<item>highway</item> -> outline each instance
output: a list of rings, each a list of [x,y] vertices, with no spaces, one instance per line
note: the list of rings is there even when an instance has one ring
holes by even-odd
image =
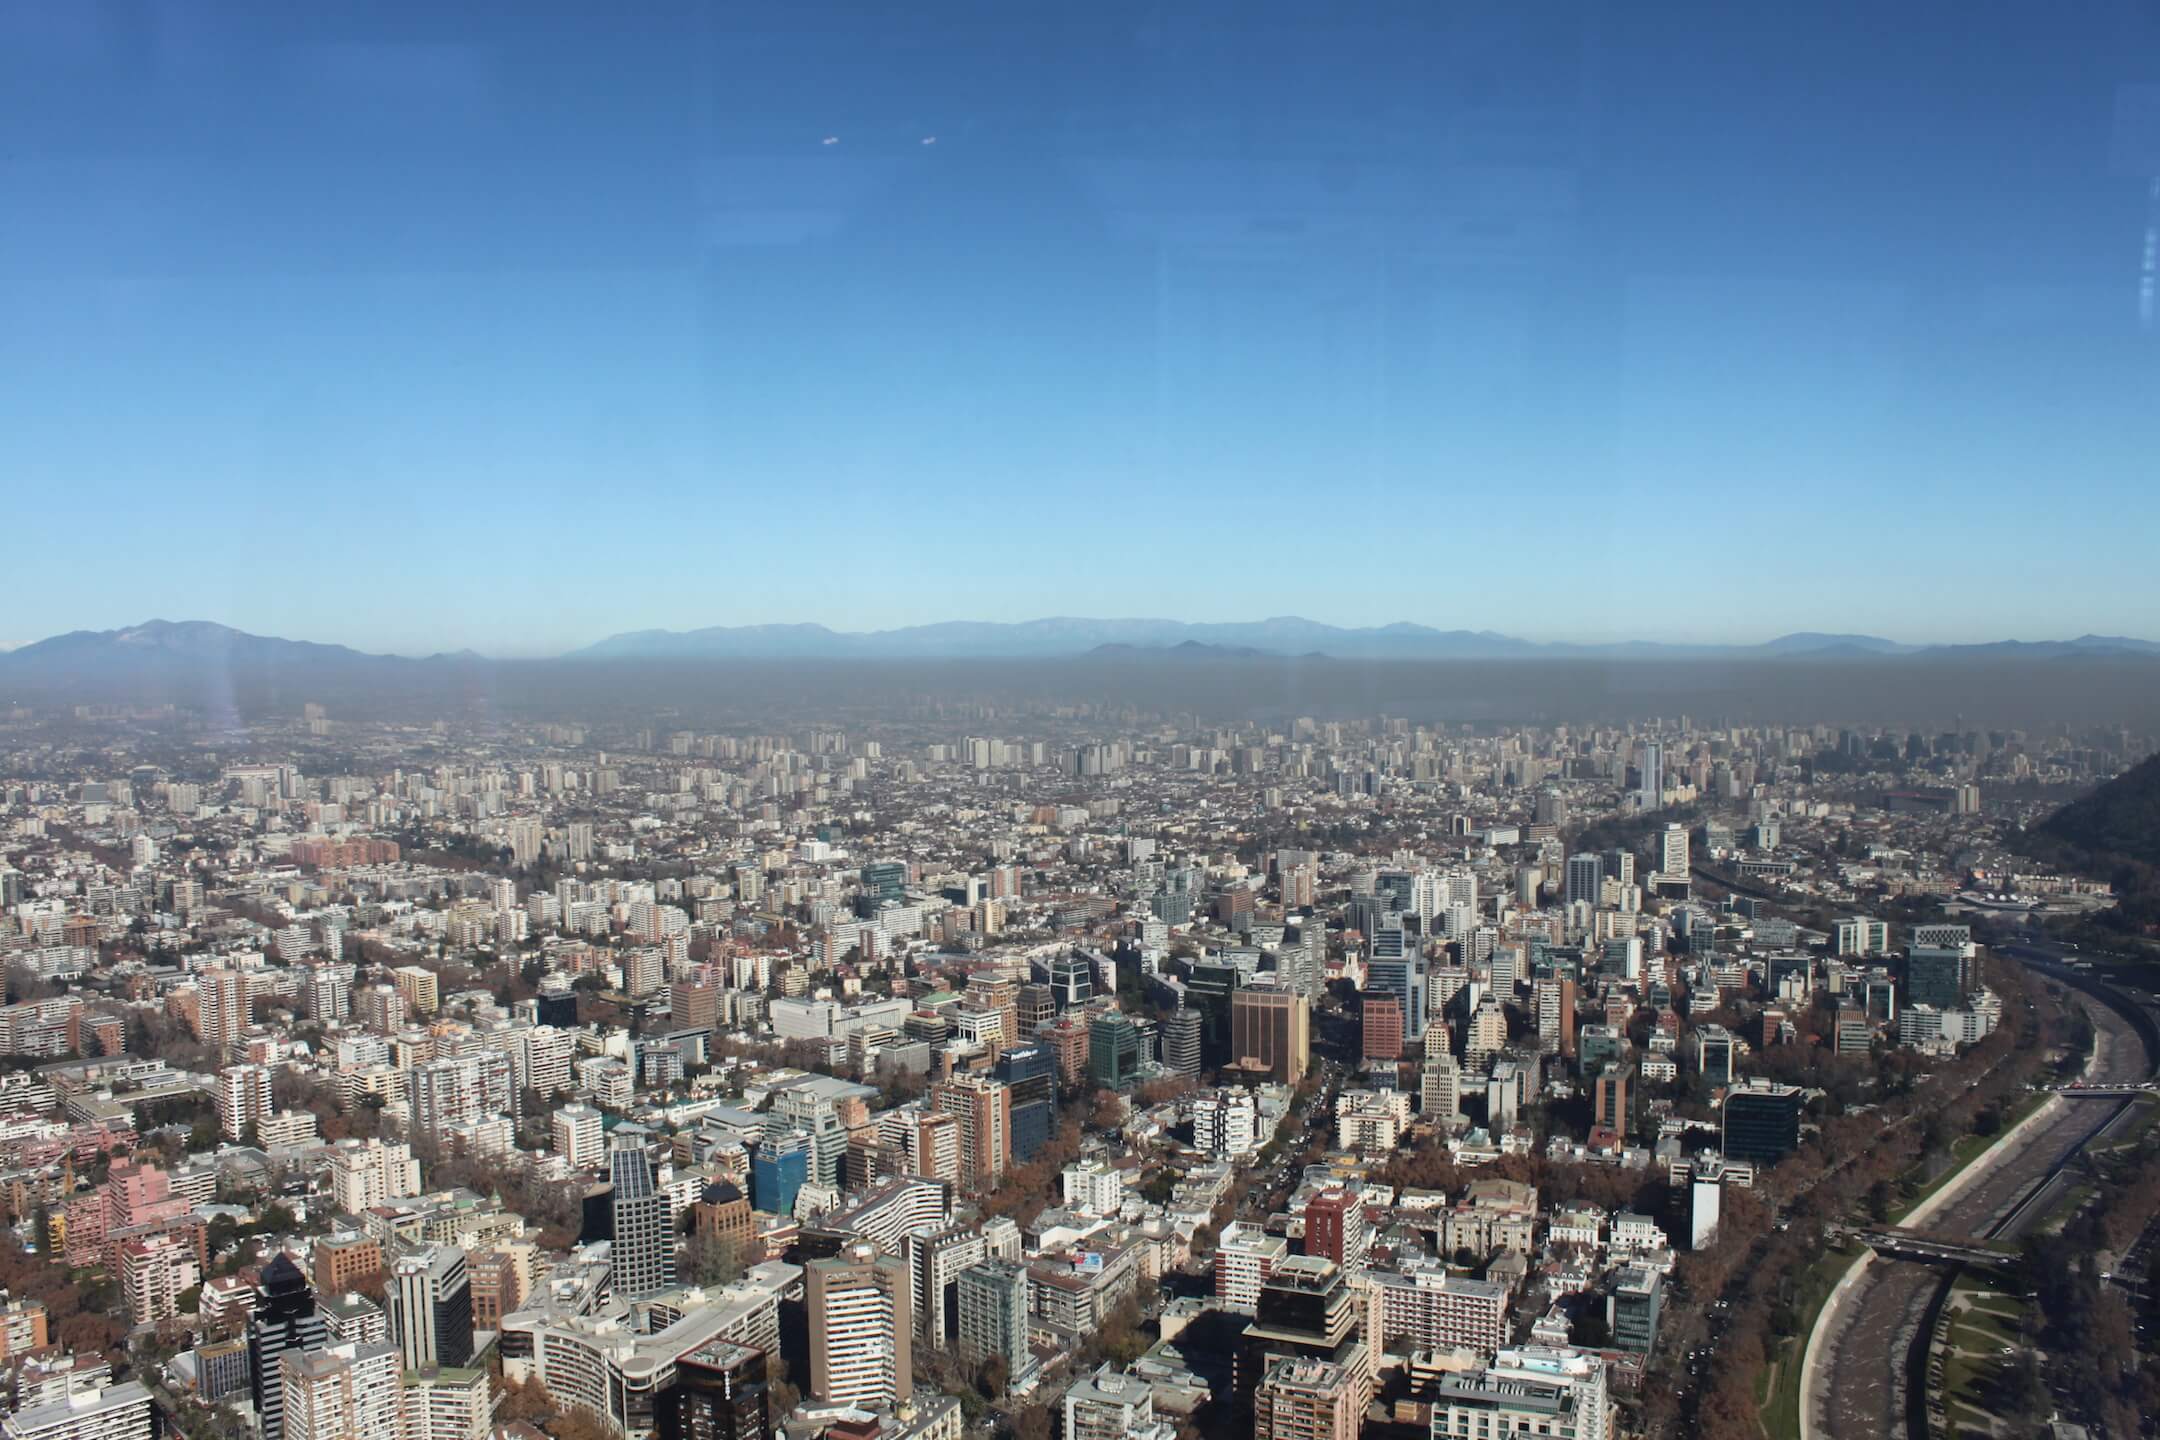
[[[1859,1262],[1821,1315],[1803,1379],[1802,1440],[1841,1440],[1909,1433],[1916,1418],[1924,1428],[1924,1406],[1915,1406],[1909,1370],[1926,1313],[1946,1279],[1934,1266],[1868,1257]],[[2017,1238],[2046,1214],[2060,1172],[2086,1144],[2121,1125],[2137,1099],[2080,1103],[2053,1095],[1997,1148],[1907,1217],[1900,1228],[1944,1238]],[[2138,1085],[2151,1076],[2154,1061],[2136,1027],[2107,1006],[2075,992],[2095,1025],[2095,1047],[2084,1078],[2096,1085]]]

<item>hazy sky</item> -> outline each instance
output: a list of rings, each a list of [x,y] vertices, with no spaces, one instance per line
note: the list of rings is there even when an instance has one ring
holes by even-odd
[[[1548,638],[1758,639],[1795,629],[1862,629],[1912,640],[2160,633],[2160,325],[2138,292],[2160,209],[2160,4],[1300,3],[532,4],[0,2],[0,644],[165,616],[383,649],[548,653],[624,629],[813,620],[845,628],[1061,614],[1427,622]]]

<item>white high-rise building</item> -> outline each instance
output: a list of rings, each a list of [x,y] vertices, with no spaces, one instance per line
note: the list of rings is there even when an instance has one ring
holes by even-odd
[[[153,1432],[153,1399],[145,1386],[133,1381],[123,1384],[81,1389],[48,1403],[27,1406],[0,1420],[0,1432],[10,1440],[151,1440]]]
[[[226,1066],[219,1080],[219,1107],[221,1130],[227,1138],[238,1141],[245,1137],[249,1126],[265,1119],[273,1112],[272,1079],[270,1068],[257,1063]]]
[[[602,1118],[597,1109],[581,1104],[569,1104],[558,1109],[551,1118],[553,1150],[575,1168],[583,1169],[598,1165],[605,1155]]]
[[[1690,872],[1690,842],[1687,827],[1679,824],[1667,824],[1662,831],[1659,870],[1661,875],[1670,880],[1686,879]]]
[[[1256,1096],[1240,1086],[1202,1094],[1193,1101],[1194,1147],[1214,1158],[1238,1158],[1252,1153],[1258,1142],[1259,1117]]]

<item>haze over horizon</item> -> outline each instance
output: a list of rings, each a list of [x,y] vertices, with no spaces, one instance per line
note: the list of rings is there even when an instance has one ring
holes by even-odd
[[[1009,615],[1312,616],[1347,626],[1409,621],[1544,640],[1757,641],[1795,631],[1862,632],[1915,643],[2158,633],[2160,349],[2146,264],[2160,154],[2153,9],[2116,0],[2087,7],[1412,7],[1341,16],[1297,6],[881,7],[275,6],[168,7],[150,25],[98,6],[0,4],[0,203],[0,459],[11,479],[8,644],[165,616],[400,654],[554,655],[627,630],[812,621],[846,631]]]

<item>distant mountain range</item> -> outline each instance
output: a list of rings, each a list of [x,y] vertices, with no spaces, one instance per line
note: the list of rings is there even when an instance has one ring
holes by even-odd
[[[1339,659],[1838,659],[1922,655],[1980,658],[2028,658],[2126,656],[2160,657],[2160,643],[2090,634],[2073,640],[1922,647],[1868,635],[1796,633],[1755,645],[1691,645],[1641,641],[1603,644],[1538,643],[1487,631],[1443,630],[1404,621],[1377,627],[1339,627],[1294,616],[1251,622],[1193,623],[1159,619],[1096,619],[1060,617],[1012,623],[961,621],[868,632],[844,632],[813,624],[717,627],[685,631],[647,630],[615,635],[564,657],[579,660],[639,659],[858,658],[1113,658],[1157,651],[1175,655],[1322,656]]]
[[[1012,623],[961,621],[869,632],[844,632],[813,624],[716,627],[687,631],[649,630],[620,634],[561,657],[565,661],[1069,659],[1101,663],[1257,660],[1609,660],[1844,661],[1882,659],[2160,659],[2160,643],[2123,637],[2088,635],[2069,640],[1922,647],[1866,635],[1797,633],[1756,645],[1594,644],[1536,643],[1487,631],[1445,630],[1409,623],[1350,629],[1290,616],[1252,622],[1192,623],[1155,619],[1054,618]],[[415,678],[438,672],[465,673],[494,663],[469,651],[415,658],[370,654],[342,646],[256,635],[210,622],[154,620],[122,630],[70,632],[0,653],[0,685],[53,689],[264,676],[301,681],[314,676]]]

